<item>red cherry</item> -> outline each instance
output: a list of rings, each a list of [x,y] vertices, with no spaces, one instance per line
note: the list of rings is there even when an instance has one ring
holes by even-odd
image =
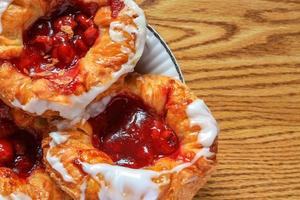
[[[89,3],[85,3],[84,1],[77,1],[73,4],[68,1],[62,1],[59,7],[53,12],[45,17],[40,18],[23,33],[24,48],[21,57],[12,60],[13,65],[26,75],[35,76],[44,76],[45,78],[53,80],[53,88],[64,94],[65,92],[72,93],[77,84],[76,81],[64,83],[62,83],[58,80],[63,73],[55,76],[53,72],[63,69],[65,73],[70,69],[76,66],[78,60],[86,54],[89,48],[93,45],[99,34],[98,29],[93,20],[95,14],[99,8],[98,3],[93,2]],[[62,26],[68,26],[65,30]],[[71,27],[72,31],[69,30]]]
[[[14,152],[12,143],[8,140],[2,139],[0,139],[0,166],[4,166],[11,163],[13,160],[14,156]]]
[[[175,152],[178,148],[178,139],[174,132],[170,130],[164,130],[161,135],[161,137],[159,141],[157,141],[157,146],[156,144],[157,148],[158,146],[157,151],[160,153],[164,155],[169,155]]]
[[[83,5],[82,6],[83,12],[89,16],[94,16],[96,13],[99,7],[98,3],[94,2],[90,2],[92,3],[86,3]]]
[[[53,40],[53,44],[56,46],[57,46],[63,43],[67,43],[69,40],[68,36],[67,35],[67,34],[60,32],[58,33],[54,36],[52,40]]]
[[[111,10],[112,13],[111,14],[112,17],[115,18],[118,16],[119,12],[123,9],[125,5],[123,1],[117,0],[110,0]]]
[[[71,45],[65,44],[63,44],[57,47],[55,58],[56,56],[59,60],[60,61],[66,64],[70,64],[73,60],[75,56],[75,52]]]
[[[139,166],[142,167],[148,164],[148,163],[152,163],[154,159],[155,154],[152,150],[151,148],[150,148],[146,145],[145,144],[142,148],[138,149],[137,149],[135,157],[136,156],[140,161]],[[133,154],[135,153],[133,152],[132,152]]]
[[[158,129],[154,127],[155,128],[152,128],[151,136],[153,140],[158,140],[160,136],[160,129]]]
[[[31,29],[30,33],[29,31],[29,36],[32,35],[42,35],[47,36],[52,34],[53,33],[52,26],[50,21],[46,21],[40,20],[36,22]]]
[[[99,32],[97,28],[93,27],[90,27],[84,32],[83,37],[83,38],[85,42],[88,46],[92,46],[97,38],[99,34]]]
[[[84,42],[81,38],[77,38],[73,41],[76,51],[81,55],[88,51],[88,48]]]
[[[73,17],[69,16],[64,16],[60,18],[54,22],[54,29],[55,27],[56,31],[60,31],[62,30],[62,26],[69,26],[74,30],[77,25],[77,23],[74,19]]]
[[[89,27],[94,25],[93,20],[89,18],[88,19],[85,15],[81,14],[77,16],[76,16],[75,20],[76,18],[76,20],[82,28],[86,29],[89,28]]]
[[[17,62],[17,67],[23,72],[28,73],[29,71],[33,71],[30,69],[34,69],[34,70],[39,67],[39,64],[43,62],[43,57],[37,52],[30,49],[25,49],[27,50],[23,51],[20,57]]]
[[[26,144],[22,141],[19,139],[17,139],[13,141],[14,145],[15,153],[17,155],[25,155],[27,150]]]
[[[53,49],[51,55],[52,58],[58,59],[58,48],[57,47]]]
[[[18,156],[15,160],[14,164],[14,168],[15,172],[21,175],[25,175],[30,172],[34,164],[31,159],[27,156]]]
[[[53,46],[53,41],[52,37],[46,36],[37,36],[35,40],[34,39],[34,44],[39,48],[46,53],[51,51],[51,50]]]
[[[153,140],[154,145],[157,152],[157,153],[165,155],[169,155],[175,152],[178,147],[178,139],[175,133],[164,124],[163,123],[162,121],[154,120],[153,123],[152,131],[151,136]]]

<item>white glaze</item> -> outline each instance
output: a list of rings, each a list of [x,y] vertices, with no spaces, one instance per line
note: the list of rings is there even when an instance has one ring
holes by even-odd
[[[164,182],[159,185],[152,181],[153,178],[157,178],[162,175],[166,174],[177,173],[184,169],[193,165],[199,158],[204,157],[209,157],[213,155],[209,150],[209,148],[204,148],[199,151],[191,162],[184,163],[175,167],[170,170],[166,170],[158,172],[150,170],[138,169],[133,169],[124,167],[105,164],[94,164],[82,163],[83,170],[88,174],[98,181],[101,186],[99,193],[99,199],[104,200],[118,199],[121,200],[154,200],[158,198],[159,192],[159,186],[164,185],[169,183],[169,180],[164,180]],[[104,183],[100,181],[97,177],[100,173],[104,178]]]
[[[107,199],[130,200],[138,200],[142,199],[147,200],[156,199],[158,196],[158,185],[152,181],[152,177],[159,175],[159,173],[149,170],[135,169],[127,168],[119,166],[114,166],[106,164],[97,164],[91,165],[87,163],[82,163],[83,170],[88,174],[89,174],[96,180],[101,183],[101,189],[99,192],[99,199],[103,200]],[[97,177],[98,173],[99,174],[103,175],[105,182],[101,182]]]
[[[2,32],[2,17],[3,13],[7,10],[8,6],[12,3],[13,0],[1,0],[0,3],[0,35]]]
[[[87,92],[83,94],[78,96],[72,95],[68,96],[69,103],[63,104],[58,102],[54,102],[42,99],[32,98],[27,104],[23,105],[16,99],[10,103],[14,106],[26,111],[34,114],[41,115],[48,110],[56,111],[60,113],[60,116],[71,121],[75,123],[79,122],[85,115],[85,110],[90,103],[100,94],[105,91],[123,75],[133,71],[136,64],[141,56],[143,52],[144,47],[146,38],[146,22],[145,18],[144,13],[137,5],[134,1],[130,0],[125,0],[124,3],[128,7],[125,12],[129,9],[128,16],[133,11],[139,16],[133,20],[136,23],[138,31],[134,33],[137,35],[135,44],[136,54],[130,54],[128,62],[122,65],[120,70],[113,73],[110,81],[101,86],[97,86],[93,87]],[[127,27],[125,31],[133,31],[131,27]]]
[[[84,115],[84,111],[88,104],[92,101],[101,93],[108,89],[114,82],[116,77],[113,78],[113,79],[106,84],[105,85],[91,88],[89,91],[79,96],[71,95],[69,97],[69,103],[67,104],[62,104],[45,100],[34,98],[29,101],[26,105],[22,105],[16,98],[12,103],[13,106],[20,108],[28,112],[33,113],[38,115],[42,115],[45,111],[50,110],[59,112],[61,117],[62,117],[69,120],[74,121],[74,123],[79,122],[83,115]],[[124,71],[122,68],[119,72],[121,77],[121,73]]]
[[[87,183],[85,179],[84,181],[80,187],[80,200],[85,200],[85,194],[87,187]]]
[[[50,148],[51,148],[64,143],[68,140],[69,136],[67,135],[63,135],[59,132],[52,132],[49,134],[52,139],[52,141],[50,143]]]
[[[203,100],[198,99],[193,102],[193,103],[189,104],[186,111],[187,115],[189,118],[191,126],[195,126],[196,125],[202,128],[198,136],[198,143],[199,143],[205,147],[210,147],[213,143],[218,133],[218,129],[217,124],[210,111],[208,108],[205,104]]]
[[[64,167],[59,158],[52,156],[50,152],[52,148],[58,145],[62,144],[66,142],[69,136],[67,135],[63,135],[59,132],[53,132],[49,134],[52,139],[49,145],[50,147],[47,153],[46,158],[46,159],[53,169],[55,169],[63,178],[66,182],[74,182],[73,178],[72,178]]]
[[[138,28],[138,30],[136,33],[137,38],[135,46],[136,51],[135,55],[131,58],[130,59],[130,63],[133,63],[134,65],[135,66],[139,59],[142,55],[144,48],[146,40],[146,21],[145,17],[144,12],[133,0],[124,0],[125,5],[132,10],[127,10],[126,14],[130,16],[133,16],[136,12],[138,16],[138,17],[134,19],[134,21]],[[135,13],[133,12],[134,10],[135,12]]]
[[[128,54],[130,57],[134,55],[133,54],[131,50],[132,49],[126,48],[128,47],[121,46],[121,52],[125,54]]]
[[[79,123],[83,124],[91,117],[95,117],[105,110],[105,109],[107,105],[110,101],[113,96],[115,96],[115,94],[111,94],[111,95],[105,97],[98,101],[92,103],[88,105],[85,111],[82,116],[83,117],[78,118],[75,120],[69,121],[71,120],[56,120],[51,123],[55,126],[56,126],[58,131],[69,129],[73,129],[75,125],[79,122]]]
[[[138,29],[133,26],[129,25],[125,25],[125,24],[121,22],[115,21],[110,24],[110,27],[109,32],[111,40],[117,43],[123,42],[125,38],[124,39],[123,32],[123,31],[128,33],[129,34],[137,34],[138,30]]]
[[[109,33],[111,40],[117,43],[123,42],[125,38],[124,37],[122,32],[117,30],[117,28],[121,27],[120,26],[120,23],[118,22],[113,22],[110,24]]]
[[[0,194],[0,200],[31,200],[32,198],[25,194],[21,192],[14,192],[9,195],[8,196],[4,196]]]
[[[85,114],[85,120],[87,120],[91,117],[95,117],[104,111],[111,100],[115,95],[116,94],[112,94],[103,98],[99,101],[92,103],[87,107]]]

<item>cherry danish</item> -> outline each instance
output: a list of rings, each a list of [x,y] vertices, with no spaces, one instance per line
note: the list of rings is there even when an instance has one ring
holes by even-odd
[[[106,90],[112,85],[122,81],[124,75],[133,70],[143,51],[146,37],[146,24],[143,11],[131,0],[102,0],[92,1],[80,0],[50,1],[42,0],[24,1],[16,0],[10,2],[2,16],[3,29],[0,33],[0,82],[0,98],[11,106],[21,109],[32,115],[38,115],[47,118],[55,118],[59,117],[74,121],[78,121],[82,119],[86,108],[95,98]]]
[[[216,161],[218,128],[214,119],[202,100],[196,98],[185,85],[174,80],[163,76],[130,74],[126,77],[123,86],[111,88],[88,107],[89,120],[84,124],[79,124],[68,130],[50,133],[50,137],[43,140],[44,158],[47,170],[58,184],[73,198],[78,199],[82,198],[91,199],[96,196],[103,199],[191,199],[213,171]],[[63,170],[54,168],[58,165],[63,166]]]
[[[28,132],[17,127],[12,120],[12,117],[10,113],[10,109],[1,102],[0,103],[0,199],[26,199],[30,198],[41,199],[62,199],[65,195],[60,190],[52,181],[44,169],[44,166],[42,162],[42,156],[41,141],[37,135]]]

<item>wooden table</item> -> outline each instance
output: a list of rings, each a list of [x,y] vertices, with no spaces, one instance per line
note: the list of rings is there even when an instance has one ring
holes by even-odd
[[[219,139],[218,170],[195,198],[203,200],[215,199],[300,199],[300,0],[144,0],[139,2],[145,10],[150,24],[154,26],[168,43],[175,54],[181,66],[188,85],[198,96],[204,99],[212,111],[218,122],[221,130]]]

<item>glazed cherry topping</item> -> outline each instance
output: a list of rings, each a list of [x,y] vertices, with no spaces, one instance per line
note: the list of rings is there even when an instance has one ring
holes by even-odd
[[[42,152],[39,143],[41,142],[29,133],[23,130],[18,130],[11,136],[0,139],[0,167],[5,167],[10,168],[18,175],[23,178],[25,178],[29,176],[33,169],[41,165]],[[0,130],[0,134],[2,134],[1,132]]]
[[[2,139],[0,139],[0,166],[5,164],[6,163],[11,163],[13,160],[14,155],[14,151],[12,143],[6,140]]]
[[[108,154],[117,165],[133,168],[140,168],[152,164],[156,159],[168,156],[171,156],[176,153],[179,147],[179,141],[174,131],[165,123],[163,119],[152,110],[138,97],[126,94],[114,97],[108,105],[105,111],[96,117],[90,120],[93,128],[93,144],[95,147]]]
[[[19,177],[24,178],[28,177],[32,171],[34,169],[42,165],[41,158],[42,160],[42,151],[40,145],[40,140],[31,134],[24,130],[20,130],[11,120],[8,111],[7,113],[8,108],[0,101],[0,167],[4,167],[11,168]]]
[[[109,0],[109,1],[111,8],[112,14],[110,15],[114,18],[116,18],[121,10],[123,9],[125,5],[123,1],[119,0]]]
[[[99,30],[93,20],[95,14],[98,9],[98,5],[95,3],[83,3],[80,1],[66,1],[61,5],[59,5],[55,11],[46,16],[39,19],[23,33],[24,47],[22,54],[19,58],[13,60],[13,64],[22,72],[32,77],[48,77],[54,74],[62,74],[61,71],[66,71],[76,67],[78,60],[84,56],[99,36]],[[75,77],[70,77],[70,80]],[[77,74],[71,74],[75,76]]]

